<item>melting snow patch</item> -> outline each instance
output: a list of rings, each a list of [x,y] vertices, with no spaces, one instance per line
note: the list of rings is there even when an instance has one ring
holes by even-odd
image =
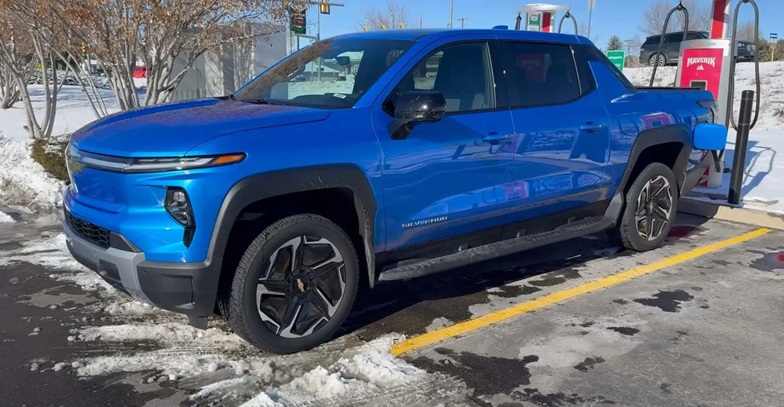
[[[328,400],[357,399],[367,395],[380,393],[387,389],[414,383],[421,381],[428,373],[393,356],[387,351],[396,337],[391,335],[377,339],[347,352],[352,355],[345,355],[327,367],[318,366],[286,384],[276,388],[269,388],[244,404],[243,407],[288,405],[318,401],[322,404],[329,404]]]
[[[13,218],[9,215],[1,211],[0,212],[0,223],[13,223],[15,222]]]

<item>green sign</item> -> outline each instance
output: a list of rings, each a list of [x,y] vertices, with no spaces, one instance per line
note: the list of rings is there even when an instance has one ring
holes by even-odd
[[[606,52],[608,58],[619,70],[623,70],[625,63],[625,50],[610,50]]]

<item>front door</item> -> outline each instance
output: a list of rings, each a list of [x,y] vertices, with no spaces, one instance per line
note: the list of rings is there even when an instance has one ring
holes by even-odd
[[[471,42],[444,46],[428,54],[400,83],[387,100],[387,112],[376,116],[375,125],[383,152],[383,196],[387,235],[386,251],[410,248],[490,229],[500,223],[508,205],[510,173],[509,166],[514,158],[508,145],[511,141],[513,127],[509,110],[496,111],[495,88],[489,46],[486,42]],[[416,90],[436,91],[443,94],[447,103],[447,113],[443,119],[437,122],[416,125],[404,140],[391,139],[388,129],[391,118],[389,106],[394,104],[395,95]]]

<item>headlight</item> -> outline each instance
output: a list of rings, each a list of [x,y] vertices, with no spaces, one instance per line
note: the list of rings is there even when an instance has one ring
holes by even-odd
[[[207,156],[181,157],[141,158],[130,158],[111,156],[80,151],[73,147],[69,147],[67,154],[71,171],[74,171],[73,165],[77,163],[81,166],[87,166],[110,171],[136,173],[141,172],[157,172],[183,170],[217,166],[240,162],[245,158],[245,154],[237,153]]]

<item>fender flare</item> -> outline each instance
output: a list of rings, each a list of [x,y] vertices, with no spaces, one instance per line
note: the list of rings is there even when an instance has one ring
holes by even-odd
[[[643,152],[647,149],[659,145],[676,142],[683,145],[674,162],[673,169],[678,185],[680,191],[684,184],[689,155],[691,154],[691,132],[688,126],[681,124],[674,124],[641,131],[635,141],[631,150],[623,176],[618,191],[624,193],[628,185],[635,180],[630,179],[636,165]]]
[[[364,251],[370,284],[373,285],[375,276],[375,254],[373,245],[374,223],[377,206],[373,191],[364,172],[354,165],[341,164],[337,165],[313,166],[258,174],[246,177],[235,184],[225,196],[215,221],[208,251],[206,262],[208,267],[207,286],[212,287],[207,291],[213,296],[209,302],[215,304],[223,262],[223,258],[231,231],[241,212],[253,203],[265,199],[293,193],[335,188],[344,188],[352,191],[359,228],[358,232],[364,243]]]

